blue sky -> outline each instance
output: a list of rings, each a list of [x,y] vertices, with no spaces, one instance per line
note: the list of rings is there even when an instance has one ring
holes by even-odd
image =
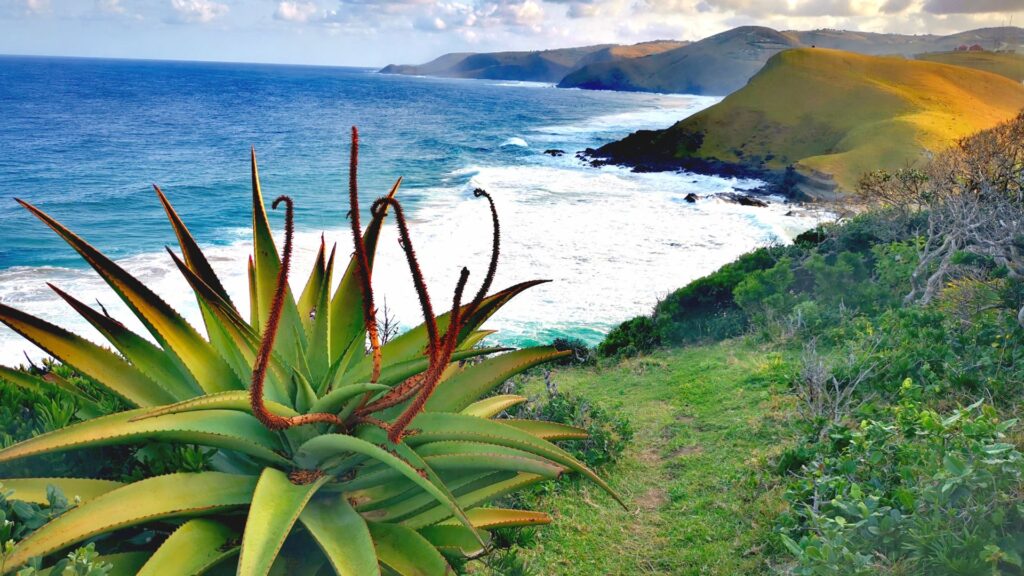
[[[663,38],[695,40],[741,24],[760,24],[780,29],[840,28],[866,31],[939,34],[1012,22],[1024,24],[1024,0],[467,0],[436,2],[415,0],[0,0],[0,53],[379,66],[388,63],[419,63],[446,52],[550,48],[610,42],[627,43]]]

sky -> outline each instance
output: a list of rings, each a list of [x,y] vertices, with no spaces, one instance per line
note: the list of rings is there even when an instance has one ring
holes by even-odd
[[[658,39],[696,40],[739,25],[758,24],[782,30],[828,28],[914,34],[945,34],[979,27],[1024,24],[1024,0],[465,0],[436,2],[415,0],[0,0],[0,54],[17,54],[371,66],[393,63],[421,63],[447,52],[543,49],[604,43],[630,43]]]

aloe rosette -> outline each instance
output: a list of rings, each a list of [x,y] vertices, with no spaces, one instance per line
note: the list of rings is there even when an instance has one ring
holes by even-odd
[[[448,557],[473,557],[489,551],[491,528],[549,523],[551,518],[540,512],[487,507],[488,502],[529,485],[572,472],[582,474],[618,498],[596,474],[553,442],[587,436],[583,430],[550,422],[495,418],[525,397],[489,394],[504,380],[531,367],[568,354],[547,346],[511,351],[481,346],[484,321],[517,294],[540,282],[527,282],[488,294],[497,263],[500,234],[493,199],[481,189],[474,194],[489,201],[494,228],[491,263],[480,288],[467,304],[462,301],[469,273],[463,268],[449,311],[435,316],[396,193],[402,180],[372,205],[369,225],[361,227],[357,183],[358,134],[353,127],[349,195],[354,252],[336,288],[332,292],[335,251],[322,246],[299,298],[289,290],[293,201],[279,196],[272,207],[285,206],[285,240],[280,256],[274,242],[252,153],[253,254],[248,267],[250,306],[245,320],[165,194],[155,189],[175,233],[181,255],[167,250],[194,292],[205,327],[205,337],[145,285],[44,212],[23,201],[18,201],[59,235],[95,269],[147,329],[150,340],[53,286],[54,291],[104,336],[112,348],[100,346],[54,325],[0,303],[0,320],[56,358],[123,399],[130,409],[105,415],[84,391],[63,380],[0,367],[0,377],[28,388],[58,388],[78,397],[82,421],[0,450],[0,466],[23,458],[91,447],[165,441],[215,448],[211,471],[169,474],[129,483],[83,478],[3,478],[3,485],[24,500],[46,502],[46,486],[54,485],[81,503],[17,543],[3,565],[3,574],[15,572],[33,557],[48,557],[91,538],[131,527],[153,526],[170,535],[146,551],[106,555],[117,573],[168,576],[212,573],[262,574],[429,575],[451,573]],[[387,213],[394,213],[402,246],[424,314],[424,324],[381,344],[370,280],[375,250]]]

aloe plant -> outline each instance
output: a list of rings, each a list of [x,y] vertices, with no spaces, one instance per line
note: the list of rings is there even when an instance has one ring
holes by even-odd
[[[17,386],[61,389],[78,397],[83,421],[0,450],[0,466],[19,459],[88,447],[168,441],[215,448],[211,471],[165,475],[128,483],[86,478],[5,478],[4,485],[26,500],[44,502],[49,484],[81,502],[16,544],[0,571],[10,574],[34,557],[46,557],[95,537],[132,527],[155,526],[171,534],[148,551],[106,555],[116,573],[178,575],[231,572],[248,575],[279,573],[366,575],[430,575],[451,573],[446,557],[473,557],[489,550],[489,528],[550,523],[544,513],[487,507],[486,503],[523,487],[570,472],[581,473],[617,498],[604,481],[552,441],[585,437],[583,430],[548,422],[494,419],[501,411],[526,399],[514,395],[487,396],[500,382],[532,366],[569,354],[546,346],[515,351],[480,346],[483,322],[505,303],[539,281],[523,283],[488,295],[499,255],[499,221],[492,198],[480,189],[474,195],[489,202],[494,228],[492,258],[480,288],[467,305],[461,302],[470,272],[462,268],[450,311],[435,316],[396,192],[402,180],[372,205],[369,225],[361,228],[357,180],[358,134],[353,127],[348,204],[355,253],[332,294],[335,252],[321,243],[316,262],[298,299],[289,288],[294,213],[291,198],[278,197],[272,207],[285,206],[284,247],[277,254],[252,153],[253,253],[248,266],[250,304],[247,321],[238,310],[189,231],[159,187],[155,189],[174,230],[182,256],[167,250],[194,292],[205,326],[206,338],[146,286],[40,209],[18,200],[78,252],[113,289],[146,328],[155,343],[53,286],[54,290],[110,342],[111,350],[10,307],[0,304],[0,320],[55,357],[121,397],[132,408],[104,415],[86,392],[65,381],[2,367],[0,375]],[[381,345],[370,275],[382,222],[392,212],[424,315],[423,324]],[[461,360],[489,356],[471,364]]]

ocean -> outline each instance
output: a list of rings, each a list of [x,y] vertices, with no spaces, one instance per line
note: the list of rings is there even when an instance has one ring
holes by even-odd
[[[197,305],[164,249],[176,242],[151,185],[159,184],[205,249],[239,308],[247,311],[245,263],[251,250],[249,162],[250,145],[257,150],[265,199],[288,193],[296,201],[295,289],[300,291],[322,237],[339,244],[339,256],[351,253],[345,216],[349,126],[358,125],[361,135],[360,183],[364,209],[401,175],[405,179],[398,197],[405,204],[417,252],[435,302],[448,302],[461,266],[470,267],[469,294],[486,271],[491,229],[486,202],[472,197],[477,186],[493,193],[502,221],[502,252],[495,288],[539,277],[553,281],[520,295],[489,322],[495,343],[518,346],[546,343],[559,336],[576,337],[594,345],[616,323],[651,310],[659,298],[761,244],[789,241],[820,218],[775,199],[768,208],[745,207],[715,199],[716,194],[756,187],[757,181],[679,173],[634,173],[619,167],[594,168],[574,157],[574,152],[622,137],[637,129],[663,128],[718,101],[710,97],[562,90],[544,84],[381,75],[367,69],[212,63],[21,57],[0,57],[0,301],[61,325],[96,341],[101,338],[45,285],[49,281],[88,303],[101,304],[116,318],[143,332],[116,296],[63,241],[13,201],[20,197],[48,212],[146,282],[197,326],[201,326]],[[373,280],[378,296],[404,329],[422,322],[394,229],[385,229]],[[11,331],[0,326],[0,364],[16,364],[43,353]],[[683,201],[688,192],[707,197],[693,204]],[[566,150],[560,158],[544,154],[546,149]],[[272,223],[280,231],[283,219],[272,213]]]

